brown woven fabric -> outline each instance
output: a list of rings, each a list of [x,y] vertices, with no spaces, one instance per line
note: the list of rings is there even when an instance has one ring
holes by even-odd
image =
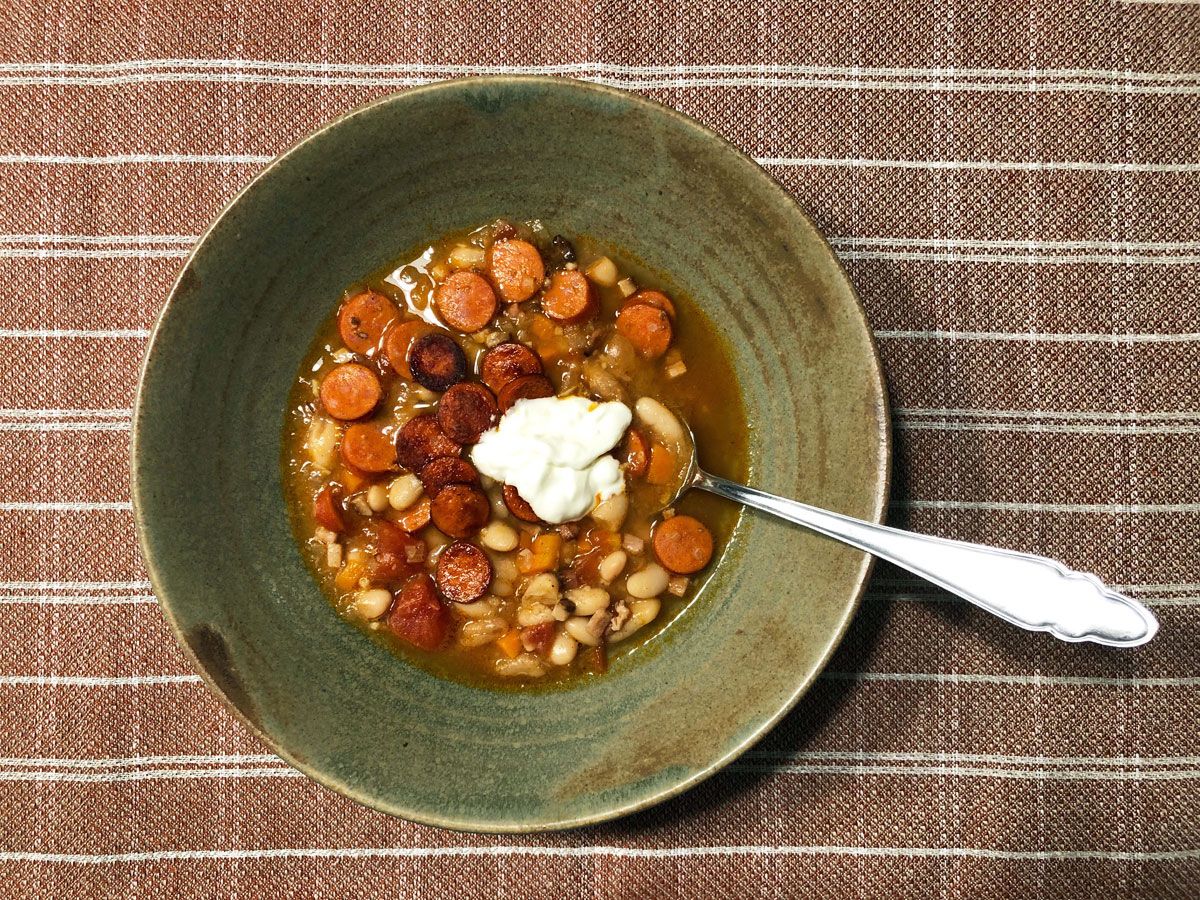
[[[1176,2],[840,2],[508,3],[490,13],[482,4],[91,2],[15,2],[0,17],[0,535],[0,891],[5,897],[1193,897],[1200,893],[1200,469],[1200,312],[1200,5]],[[234,192],[289,142],[350,107],[414,83],[486,71],[568,73],[643,92],[699,118],[760,159],[828,231],[862,294],[880,341],[897,415],[894,521],[930,532],[1043,552],[1099,574],[1155,606],[1163,631],[1147,648],[1122,654],[1025,635],[885,566],[828,673],[783,724],[730,769],[671,803],[614,824],[564,834],[497,838],[449,833],[380,816],[318,787],[271,756],[196,682],[158,613],[134,546],[126,473],[130,405],[146,336],[190,242]]]

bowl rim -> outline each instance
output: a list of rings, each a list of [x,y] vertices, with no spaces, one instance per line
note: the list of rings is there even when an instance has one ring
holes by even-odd
[[[889,500],[893,459],[890,403],[878,346],[858,292],[822,230],[791,193],[742,149],[693,117],[642,94],[575,78],[550,75],[488,75],[446,79],[394,92],[356,106],[292,142],[251,179],[222,208],[193,245],[172,284],[151,332],[139,371],[133,410],[129,458],[132,509],[138,544],[159,607],[178,644],[206,687],[251,733],[288,764],[318,784],[371,809],[424,825],[465,833],[522,834],[568,830],[610,821],[656,806],[707,780],[756,743],[796,706],[828,664],[857,613],[876,559],[866,553],[840,624],[828,634],[823,652],[809,675],[800,681],[779,709],[759,723],[733,747],[671,785],[600,812],[563,819],[540,819],[515,823],[447,817],[364,794],[291,754],[280,741],[246,716],[227,695],[190,646],[167,598],[148,537],[150,526],[144,515],[139,481],[140,439],[145,410],[143,393],[147,371],[157,350],[160,332],[193,265],[234,208],[261,182],[287,163],[297,149],[377,107],[432,94],[457,92],[465,88],[535,84],[557,90],[578,91],[606,96],[668,118],[703,139],[714,141],[783,200],[809,225],[853,300],[854,313],[871,351],[871,379],[878,419],[877,447],[882,461],[875,479],[871,522],[882,523]]]

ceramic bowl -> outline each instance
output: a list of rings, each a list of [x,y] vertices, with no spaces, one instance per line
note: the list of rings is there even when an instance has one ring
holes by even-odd
[[[560,691],[493,691],[438,679],[394,656],[338,617],[303,564],[284,508],[280,466],[285,399],[307,345],[347,284],[433,236],[495,218],[544,218],[564,232],[587,234],[625,249],[699,303],[727,336],[749,419],[751,479],[762,488],[878,522],[885,507],[889,466],[889,429],[885,390],[872,337],[856,295],[826,242],[790,196],[739,150],[680,113],[625,92],[563,79],[500,77],[438,83],[387,98],[351,112],[296,145],[263,171],[211,225],[188,260],[153,333],[136,402],[133,453],[133,495],[143,554],[164,614],[207,683],[272,750],[322,784],[388,814],[455,829],[508,832],[562,828],[614,818],[678,794],[738,756],[789,710],[818,675],[854,613],[870,567],[866,555],[785,524],[748,512],[699,600],[656,640],[658,652],[634,654],[603,678]]]

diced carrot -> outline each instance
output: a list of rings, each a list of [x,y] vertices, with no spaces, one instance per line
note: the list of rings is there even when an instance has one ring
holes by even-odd
[[[335,577],[335,584],[340,590],[348,591],[356,587],[360,579],[366,575],[366,564],[358,559],[350,559],[344,564]]]
[[[519,535],[519,545],[520,549],[525,550],[532,551],[533,545],[533,534],[529,531],[521,528]]]
[[[544,363],[563,356],[569,352],[569,346],[563,335],[558,333],[557,326],[548,318],[540,314],[532,317],[531,328],[535,338],[535,350]]]
[[[339,467],[334,479],[342,485],[347,494],[354,493],[366,483],[366,478],[354,470],[344,465]]]
[[[495,641],[496,645],[507,658],[511,659],[517,657],[522,651],[522,647],[519,630],[513,627],[503,636]]]
[[[675,476],[676,462],[675,453],[656,441],[652,446],[649,466],[647,472],[646,479],[648,483],[656,485],[664,485],[670,483]]]
[[[558,568],[561,545],[561,538],[556,532],[547,532],[534,539],[532,550],[528,555],[523,553],[518,555],[517,563],[518,569],[524,575],[552,571]]]

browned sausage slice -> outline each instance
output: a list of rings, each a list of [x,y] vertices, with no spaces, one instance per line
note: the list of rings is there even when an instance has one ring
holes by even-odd
[[[390,630],[400,638],[422,649],[429,651],[438,649],[446,640],[450,627],[449,611],[439,598],[433,581],[426,573],[409,577],[396,597],[387,620]]]
[[[429,498],[435,497],[445,487],[452,484],[479,485],[479,475],[474,466],[466,460],[456,457],[439,457],[432,460],[420,469],[419,477]]]
[[[431,506],[431,516],[433,523],[437,528],[450,537],[463,538],[474,534],[488,522],[490,507],[487,497],[482,491],[472,485],[452,484],[443,488],[433,500]]]
[[[504,484],[502,493],[505,504],[514,517],[525,522],[534,523],[541,522],[540,518],[527,501],[522,498],[515,486]]]
[[[322,405],[332,417],[343,420],[358,419],[370,413],[380,401],[383,393],[379,378],[368,368],[356,363],[346,363],[334,367],[320,384],[320,397]]]
[[[341,453],[343,460],[349,465],[363,472],[376,473],[386,472],[395,466],[396,458],[396,451],[391,440],[375,425],[360,423],[349,426],[342,438]]]
[[[441,392],[466,378],[467,364],[465,354],[457,342],[447,334],[432,332],[417,337],[412,343],[408,351],[407,360],[414,379],[423,386],[434,391]]]
[[[440,399],[437,410],[438,421],[446,435],[460,444],[475,444],[482,434],[494,425],[499,417],[497,402],[490,390],[481,384],[472,382],[463,382],[449,388]]]
[[[551,276],[549,285],[542,298],[542,309],[549,318],[567,324],[575,324],[593,316],[599,309],[589,280],[578,270],[557,271]]]
[[[317,524],[339,535],[346,527],[339,496],[328,484],[321,488],[314,500],[314,517]]]
[[[399,429],[396,436],[396,454],[401,465],[413,472],[417,472],[434,458],[446,456],[457,457],[463,448],[444,434],[434,414],[422,413],[412,418]]]
[[[434,327],[421,320],[411,320],[394,324],[387,332],[384,343],[384,353],[393,370],[407,380],[413,380],[413,374],[408,362],[408,356],[412,343],[419,337],[434,331]]]
[[[555,396],[555,391],[552,384],[544,375],[529,375],[519,377],[509,382],[499,393],[498,401],[501,411],[505,412],[518,401],[524,399],[535,399]]]
[[[713,538],[708,528],[697,519],[686,515],[676,515],[659,523],[654,532],[652,542],[655,555],[663,566],[671,572],[682,574],[692,574],[705,567],[711,559],[713,552]]]
[[[498,392],[511,381],[524,375],[543,375],[543,367],[539,358],[533,350],[523,344],[515,342],[505,342],[487,351],[483,356],[480,371],[481,380],[494,392]]]
[[[471,603],[484,596],[492,580],[493,572],[491,563],[485,552],[474,544],[459,540],[442,549],[436,568],[436,584],[442,595],[453,602],[462,603]]]
[[[529,299],[541,286],[545,273],[543,262],[536,248],[528,242],[516,238],[495,241],[488,250],[488,264],[493,283],[502,298],[507,302],[521,302]]]
[[[372,577],[380,581],[398,580],[420,572],[426,559],[428,548],[424,540],[407,533],[399,526],[385,519],[373,518],[366,531],[374,537],[375,553],[371,571]]]
[[[434,304],[443,321],[451,328],[464,333],[472,333],[478,331],[488,324],[497,310],[496,294],[486,279],[474,272],[462,270],[453,273],[435,289],[433,296]]]
[[[673,334],[669,316],[662,308],[645,303],[637,303],[622,307],[617,316],[617,330],[630,341],[640,355],[653,359],[662,356],[670,346]]]
[[[347,348],[358,353],[365,353],[377,348],[389,324],[399,316],[399,311],[388,297],[373,291],[364,291],[345,300],[339,312],[338,319],[339,334]]]
[[[637,292],[621,305],[626,306],[642,303],[657,307],[663,310],[674,320],[676,312],[674,304],[667,295],[659,291],[646,289]]]

